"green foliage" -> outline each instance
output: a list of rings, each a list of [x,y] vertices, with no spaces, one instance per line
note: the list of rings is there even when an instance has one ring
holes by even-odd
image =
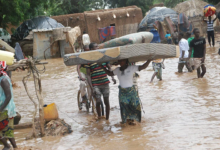
[[[55,0],[57,1],[52,4],[51,5],[47,12],[47,15],[60,15],[65,14],[80,13],[85,11],[89,11],[95,9],[103,9],[109,4],[107,3],[111,0]]]
[[[219,3],[220,1],[218,0],[207,0],[208,3],[215,5]]]
[[[166,7],[173,8],[179,3],[186,1],[184,0],[163,0],[163,4],[164,3]]]
[[[10,34],[5,30],[5,29],[1,29],[0,32],[0,36],[6,36]]]
[[[56,0],[0,0],[0,26],[4,28],[6,28],[8,23],[10,23],[14,25],[18,25],[21,22],[27,19],[29,19],[39,15],[44,15],[44,11],[49,8],[51,2],[52,3]]]
[[[149,9],[149,7],[153,5],[153,0],[111,0],[110,6],[114,8],[117,7],[123,7],[128,6],[135,5],[141,8],[144,15]]]
[[[0,0],[0,26],[6,29],[7,23],[11,23],[15,25],[17,25],[21,20],[25,19],[24,13],[27,9],[29,7],[29,3],[25,2],[27,1],[19,0],[10,0],[4,1],[6,0]]]

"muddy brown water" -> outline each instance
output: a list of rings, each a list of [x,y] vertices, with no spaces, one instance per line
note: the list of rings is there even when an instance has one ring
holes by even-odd
[[[118,85],[110,84],[110,100],[111,110],[109,123],[104,120],[94,122],[92,113],[87,114],[85,108],[81,111],[78,110],[77,103],[77,94],[79,87],[78,77],[75,66],[69,67],[65,66],[62,58],[46,60],[50,63],[46,67],[46,71],[42,76],[43,95],[45,104],[49,104],[55,102],[59,110],[59,117],[63,119],[72,126],[73,132],[63,137],[48,137],[33,139],[27,141],[23,139],[32,129],[15,130],[15,136],[19,146],[35,146],[42,149],[100,149],[154,149],[159,150],[163,149],[167,150],[186,149],[220,149],[220,97],[219,92],[220,86],[220,56],[217,55],[218,47],[207,49],[207,55],[206,59],[207,73],[203,79],[196,79],[196,72],[190,73],[184,67],[184,74],[177,74],[178,58],[169,59],[165,60],[165,68],[163,71],[163,81],[159,82],[156,78],[151,85],[149,82],[153,72],[151,64],[147,69],[140,72],[138,82],[140,97],[142,101],[145,113],[142,113],[142,123],[135,126],[120,127],[120,120],[121,122],[118,98]],[[19,87],[14,89],[14,94],[16,106],[22,117],[21,123],[30,122],[34,108],[32,103],[27,96],[21,81],[26,72],[18,73],[14,71],[12,79],[16,82]],[[33,80],[29,82],[29,88],[32,93],[34,92]]]

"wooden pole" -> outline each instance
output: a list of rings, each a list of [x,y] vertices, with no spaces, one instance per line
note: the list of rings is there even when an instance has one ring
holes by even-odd
[[[24,60],[20,61],[15,64],[11,66],[10,66],[9,70],[16,70],[16,69],[21,67],[22,68],[28,69],[28,75],[24,77],[22,81],[23,81],[24,86],[28,96],[29,96],[30,100],[34,103],[35,109],[32,120],[33,128],[33,132],[32,136],[35,137],[37,137],[35,126],[35,118],[37,111],[37,104],[34,100],[32,96],[30,94],[27,87],[27,82],[31,75],[32,74],[33,74],[35,90],[37,96],[39,107],[39,116],[40,128],[40,132],[41,136],[43,136],[45,135],[44,128],[44,122],[45,124],[44,118],[44,114],[43,107],[44,103],[43,99],[42,94],[41,80],[39,72],[44,72],[45,70],[45,66],[43,70],[39,71],[36,67],[36,65],[43,64],[47,64],[47,62],[41,63],[37,60],[33,60],[32,58],[27,59],[29,60]]]
[[[44,128],[44,122],[45,124],[44,117],[43,105],[44,105],[43,99],[41,94],[42,92],[41,85],[41,81],[40,76],[37,72],[35,75],[33,71],[34,84],[35,86],[35,91],[38,99],[39,105],[39,114],[40,126],[41,136],[43,137],[45,135]]]
[[[27,83],[28,79],[29,78],[31,74],[30,70],[27,72],[29,72],[28,75],[23,78],[23,80],[22,80],[27,94],[30,99],[33,103],[35,107],[35,110],[33,114],[32,121],[32,130],[33,128],[32,132],[33,132],[32,136],[36,138],[37,137],[35,125],[35,119],[37,112],[37,104],[33,99],[31,96],[27,87]]]

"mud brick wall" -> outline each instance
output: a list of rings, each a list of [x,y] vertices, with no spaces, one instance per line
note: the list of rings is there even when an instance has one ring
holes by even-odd
[[[116,29],[116,36],[114,37],[119,37],[128,34],[137,32],[138,25],[141,21],[143,18],[142,10],[139,7],[135,6],[131,6],[127,7],[119,8],[103,10],[87,11],[83,13],[72,14],[50,17],[57,21],[65,26],[73,27],[78,26],[80,26],[81,32],[85,31],[89,34],[91,42],[93,42],[100,43],[98,30],[99,28],[103,28],[111,25],[114,24]],[[78,39],[78,42],[81,43],[81,35]],[[101,20],[99,21],[97,20],[98,16],[99,16]],[[113,18],[113,14],[115,14],[116,18]],[[106,39],[110,41],[110,37]],[[128,12],[129,16],[128,18],[127,14]]]

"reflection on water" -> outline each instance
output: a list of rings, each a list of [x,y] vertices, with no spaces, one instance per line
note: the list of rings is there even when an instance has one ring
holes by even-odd
[[[45,104],[55,102],[59,110],[59,116],[71,125],[73,129],[73,133],[64,137],[49,137],[39,138],[27,141],[22,140],[31,129],[21,130],[17,130],[15,135],[19,145],[36,146],[45,149],[164,149],[168,150],[173,149],[215,149],[219,148],[220,138],[220,111],[219,107],[220,101],[219,91],[220,77],[220,61],[217,49],[207,49],[207,55],[206,59],[207,73],[203,79],[197,79],[196,72],[179,74],[177,73],[178,58],[164,60],[166,68],[163,72],[163,81],[160,82],[155,79],[151,85],[149,82],[153,71],[151,65],[145,70],[140,73],[140,77],[138,81],[139,85],[139,92],[144,108],[145,112],[142,117],[142,123],[135,126],[120,127],[120,115],[118,99],[118,85],[111,84],[110,102],[111,106],[110,123],[103,120],[97,122],[93,121],[93,113],[87,114],[85,109],[79,113],[77,105],[77,94],[79,87],[79,83],[75,66],[69,67],[65,66],[62,59],[56,59],[46,60],[50,63],[46,67],[46,73],[42,75],[43,96]],[[34,108],[31,102],[28,98],[21,81],[26,72],[18,73],[13,73],[13,79],[21,88],[14,88],[16,106],[22,116],[21,122],[30,122],[32,114]],[[30,81],[29,90],[34,94],[33,81]]]

